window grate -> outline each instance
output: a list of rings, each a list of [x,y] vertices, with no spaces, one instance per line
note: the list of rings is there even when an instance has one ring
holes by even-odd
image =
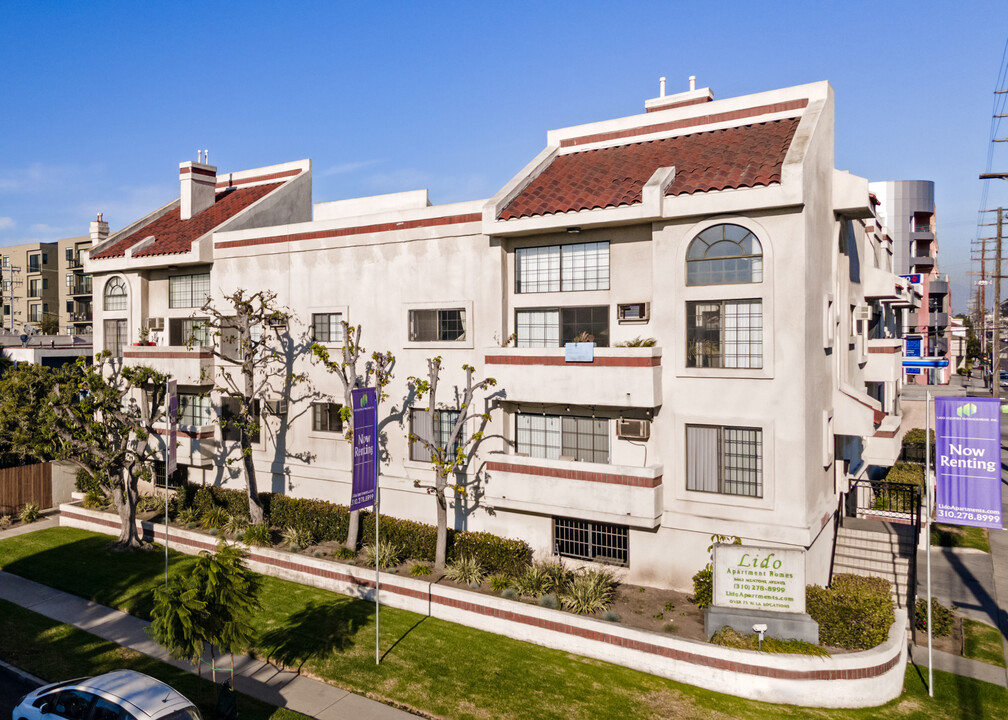
[[[554,551],[562,557],[598,562],[615,565],[626,566],[629,562],[629,530],[628,526],[559,517],[553,517]]]
[[[762,497],[762,430],[757,428],[686,425],[687,463],[687,490],[753,497]]]
[[[686,331],[687,367],[718,368],[739,368],[758,369],[762,367],[763,334],[762,317],[762,302],[759,298],[746,300],[687,302],[687,326]]]

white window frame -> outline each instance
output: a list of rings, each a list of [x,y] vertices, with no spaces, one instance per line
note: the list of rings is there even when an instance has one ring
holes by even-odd
[[[400,316],[402,324],[401,335],[404,339],[403,344],[404,348],[414,348],[418,349],[433,348],[451,348],[470,349],[474,347],[474,340],[476,328],[476,320],[473,314],[473,303],[469,301],[446,300],[445,301],[414,303],[402,303]],[[454,341],[410,341],[410,310],[452,310],[458,309],[463,310],[465,319],[465,333],[462,339]]]

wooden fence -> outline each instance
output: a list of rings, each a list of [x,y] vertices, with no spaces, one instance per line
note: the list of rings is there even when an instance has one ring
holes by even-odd
[[[40,509],[52,508],[52,467],[50,463],[34,464],[0,469],[0,514],[16,514],[28,503],[36,503]]]

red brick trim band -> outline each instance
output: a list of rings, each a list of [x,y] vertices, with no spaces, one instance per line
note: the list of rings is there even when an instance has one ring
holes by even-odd
[[[672,102],[658,106],[646,108],[646,113],[656,112],[673,108],[683,107],[698,104],[706,103],[711,101],[710,97],[705,96],[676,102]]]
[[[493,471],[508,472],[543,477],[550,477],[646,488],[654,488],[662,485],[662,476],[652,478],[615,474],[570,470],[491,461],[487,463],[487,469]]]
[[[590,367],[659,367],[661,363],[661,358],[657,356],[639,357],[595,357],[592,362],[566,362],[565,358],[560,356],[489,355],[488,355],[485,358],[485,364],[496,365],[524,365],[547,366]]]
[[[217,189],[221,189],[235,187],[240,187],[249,184],[290,177],[300,174],[303,170],[299,168],[291,170],[238,179],[234,179],[222,181],[218,181],[216,185]]]
[[[601,133],[562,140],[559,146],[563,148],[592,143],[678,129],[705,125],[759,116],[765,114],[803,109],[808,106],[808,98],[791,101],[771,104],[733,111],[713,114],[656,124],[644,127]]]
[[[386,223],[329,230],[300,233],[222,242],[214,245],[216,249],[262,245],[320,239],[325,239],[350,236],[359,234],[376,233],[425,227],[431,227],[481,221],[482,216],[479,212],[470,214],[449,216],[408,221]]]
[[[210,359],[214,357],[212,352],[202,351],[193,352],[177,351],[136,352],[123,349],[123,358],[145,359],[143,358],[164,359]]]
[[[216,178],[216,171],[195,167],[184,167],[180,169],[180,176],[190,173],[207,176],[212,178]]]
[[[879,430],[874,433],[874,437],[885,439],[890,439],[896,436],[896,430]]]
[[[210,439],[214,438],[214,430],[194,431],[179,429],[178,433],[186,437],[196,439]],[[153,430],[156,434],[163,435],[167,435],[167,430],[163,428],[154,428]]]
[[[877,354],[881,353],[886,354],[890,354],[899,353],[901,349],[899,346],[869,346],[868,349],[869,354]]]
[[[900,646],[895,647],[892,658],[873,666],[842,669],[803,670],[789,670],[737,662],[623,637],[599,630],[589,629],[556,621],[465,601],[433,595],[429,593],[385,584],[384,592],[418,599],[472,613],[618,646],[704,667],[778,679],[799,680],[849,680],[879,677],[895,667],[900,661]],[[367,589],[374,587],[374,581],[357,579],[346,573],[321,569],[293,561],[282,560],[259,554],[251,548],[247,556],[252,561],[338,582],[343,582]],[[61,516],[118,530],[119,521],[62,511]],[[176,536],[170,540],[177,546],[186,546],[200,550],[214,550],[217,544]],[[150,532],[144,530],[144,536],[163,541],[164,527],[152,524]]]

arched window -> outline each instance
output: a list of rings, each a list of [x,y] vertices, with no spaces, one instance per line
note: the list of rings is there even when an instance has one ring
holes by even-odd
[[[105,285],[104,298],[104,310],[109,311],[127,310],[127,295],[125,283],[120,277],[114,277]]]
[[[746,228],[732,224],[720,224],[708,228],[697,235],[690,244],[687,253],[687,286],[753,283],[762,282],[762,248],[758,239]]]

